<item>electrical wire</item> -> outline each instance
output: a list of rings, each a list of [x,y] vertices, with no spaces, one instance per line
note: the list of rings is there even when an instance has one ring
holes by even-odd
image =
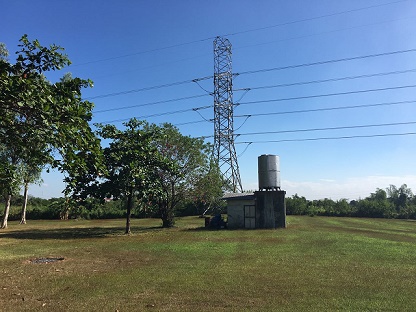
[[[244,154],[248,149],[251,144],[250,142],[248,145],[247,143],[247,145],[243,151],[238,155],[237,154],[237,158],[238,158],[244,155]]]
[[[94,112],[95,114],[100,113],[112,111],[118,111],[116,110],[135,108],[140,107],[149,106],[167,103],[179,101],[183,100],[187,100],[192,99],[204,97],[209,95],[205,94],[200,94],[202,95],[198,95],[180,98],[166,100],[160,101],[152,102],[141,104],[126,106],[96,111]]]
[[[213,76],[210,76],[206,77],[197,78],[189,80],[188,80],[160,85],[142,88],[138,89],[134,89],[125,91],[118,92],[95,96],[89,97],[85,99],[87,100],[110,97],[115,96],[146,91],[157,89],[181,85],[196,82],[213,78]]]
[[[369,6],[348,10],[327,14],[314,17],[301,19],[277,24],[268,26],[250,29],[221,35],[222,37],[233,36],[259,31],[290,25],[310,21],[317,20],[329,17],[331,17],[370,9],[408,1],[410,0],[398,0],[400,1],[395,1]],[[72,64],[73,67],[86,65],[96,63],[103,62],[107,62],[113,60],[125,58],[148,53],[153,53],[158,51],[167,50],[173,48],[199,43],[215,39],[216,37],[209,37],[202,39],[195,40],[163,47],[145,50],[127,54],[111,57],[95,60],[85,62],[76,64]]]
[[[151,115],[136,116],[133,118],[140,119],[145,119],[154,117],[158,117],[167,115],[171,115],[176,114],[188,112],[196,112],[200,115],[204,122],[205,121],[212,122],[211,118],[210,120],[207,119],[199,113],[199,110],[201,110],[214,107],[212,106],[214,105],[207,105],[209,106],[204,106],[200,107],[173,111],[160,113],[151,114]],[[126,121],[131,119],[131,117],[128,118],[126,118],[107,121],[101,122],[99,123],[103,124],[107,124]],[[197,123],[202,121],[197,121],[195,122],[189,122],[185,124],[192,123]],[[179,125],[181,124],[176,124]]]
[[[247,116],[247,117],[237,129],[236,128],[237,131],[242,128],[242,127],[247,121],[250,117],[251,116]]]
[[[357,94],[370,92],[374,92],[392,90],[404,89],[408,88],[412,88],[416,87],[416,85],[406,85],[407,86],[384,87],[386,88],[369,89],[343,92],[335,93],[324,94],[295,97],[283,98],[273,99],[254,101],[238,103],[238,105],[247,105],[263,103],[267,103],[284,101],[295,100],[308,99],[313,98],[326,97],[344,95]]]
[[[336,59],[322,61],[310,63],[305,63],[285,66],[266,69],[255,70],[242,72],[238,73],[234,73],[233,76],[238,76],[247,74],[251,74],[281,70],[290,69],[308,66],[322,65],[324,64],[340,62],[356,60],[397,54],[413,52],[416,52],[416,49],[410,49],[406,50],[402,50],[368,55],[358,56],[348,58]],[[146,91],[170,87],[191,83],[197,83],[201,87],[198,82],[209,79],[213,79],[213,76],[207,76],[203,77],[176,82],[148,87],[117,92],[94,96],[85,98],[86,100],[90,100],[111,97]],[[404,73],[408,71],[399,71],[395,72],[372,74],[374,75],[384,75]],[[234,91],[246,91],[247,88],[243,89],[239,89]],[[357,78],[349,78],[352,79],[356,79],[361,77],[359,76],[354,76]],[[412,69],[408,72],[414,71],[416,70]],[[207,90],[203,89],[205,91],[209,93]],[[345,79],[349,79],[346,76]]]
[[[233,143],[235,144],[253,144],[272,143],[293,142],[311,141],[326,140],[337,140],[346,139],[365,138],[384,137],[395,136],[399,136],[416,135],[416,132],[409,132],[405,133],[394,133],[384,134],[362,135],[349,136],[329,137],[310,138],[298,139],[284,139],[280,140],[258,141],[235,142]]]
[[[202,123],[207,121],[205,120],[201,120],[197,121],[194,121],[179,123],[173,125],[178,126],[193,124]]]
[[[257,90],[269,88],[273,88],[295,86],[309,84],[330,82],[355,79],[368,78],[379,76],[383,76],[395,74],[400,74],[407,73],[416,72],[416,69],[409,69],[409,70],[386,72],[370,74],[355,76],[351,76],[335,78],[320,80],[299,82],[284,84],[273,85],[267,86],[262,86],[247,88],[237,89],[233,91],[244,91],[243,95],[240,97],[239,102],[250,90]],[[138,105],[134,105],[132,106],[126,106],[115,108],[103,110],[96,111],[93,113],[100,113],[104,112],[121,110],[125,109],[134,108]],[[147,118],[155,116],[153,114],[148,116],[141,116],[136,118]],[[182,110],[165,113],[167,114],[173,114],[178,112],[182,112]],[[200,107],[189,109],[192,110],[198,110],[202,108]],[[213,107],[213,105],[201,107],[203,108],[209,108]],[[206,91],[210,96],[212,94],[204,89],[202,90]],[[154,117],[163,115],[164,113],[158,114]],[[118,119],[115,121],[124,121],[125,119],[122,120]],[[110,123],[113,121],[109,121],[105,123]],[[238,106],[237,102],[234,106]],[[248,116],[256,116],[252,114]],[[243,117],[241,116],[233,116],[236,117]],[[249,115],[243,115],[245,117]],[[149,105],[152,103],[148,103]]]
[[[302,113],[316,112],[325,111],[337,110],[350,109],[363,108],[383,106],[398,105],[414,103],[416,103],[416,100],[407,100],[409,101],[388,102],[368,104],[337,107],[321,108],[314,109],[298,110],[279,112],[272,112],[252,114],[242,115],[234,115],[234,118],[241,118],[262,116],[277,115],[291,114]]]
[[[139,119],[145,119],[150,118],[176,114],[183,113],[187,112],[194,111],[198,112],[198,110],[204,109],[212,107],[213,106],[205,106],[207,107],[203,107],[187,109],[173,111],[161,113],[157,113],[149,115],[141,116],[137,116],[134,118]],[[110,120],[112,121],[100,122],[103,124],[108,124],[116,122],[121,122],[130,120],[132,118],[122,118],[124,119]]]
[[[233,51],[237,50],[264,45],[280,42],[284,42],[294,40],[307,38],[311,37],[324,35],[349,30],[371,26],[389,23],[406,20],[409,19],[413,19],[416,17],[412,16],[408,17],[390,20],[386,20],[374,23],[371,23],[349,27],[337,29],[323,32],[315,33],[304,35],[276,40],[265,42],[258,43],[235,47],[233,47]]]
[[[236,76],[259,73],[282,70],[313,66],[341,62],[357,60],[392,55],[401,54],[405,53],[416,52],[416,49],[405,49],[407,50],[402,50],[380,53],[361,56],[352,57],[337,59],[328,60],[315,62],[298,64],[278,67],[255,70],[247,71],[237,73],[232,74]]]
[[[257,28],[238,32],[230,33],[223,35],[224,37],[229,36],[233,36],[247,33],[252,32],[264,30],[278,27],[290,25],[298,23],[316,20],[340,15],[348,13],[356,12],[369,9],[388,5],[402,2],[406,2],[410,0],[398,0],[400,1],[396,1],[380,4],[370,6],[344,11],[328,14],[323,15],[315,17],[307,18],[294,21],[286,22],[264,27]]]
[[[206,41],[215,39],[215,37],[208,37],[208,38],[191,41],[172,45],[163,47],[146,50],[122,55],[118,56],[111,57],[95,60],[84,62],[85,63],[72,64],[72,66],[80,66],[87,65],[95,63],[103,62],[130,57],[143,54],[152,53],[159,51],[166,50],[173,48],[189,45]]]
[[[416,69],[409,69],[407,70],[397,71],[385,72],[370,74],[360,75],[354,76],[350,76],[335,78],[319,80],[306,81],[300,82],[289,83],[273,85],[266,86],[262,86],[247,88],[243,88],[232,90],[235,91],[243,91],[247,92],[252,90],[256,90],[274,88],[287,87],[303,85],[319,83],[323,83],[340,81],[367,78],[384,76],[391,75],[410,73],[416,72]]]
[[[384,127],[404,125],[409,125],[416,124],[416,121],[410,121],[406,122],[386,123],[379,124],[361,125],[344,126],[334,127],[317,128],[299,129],[288,130],[270,131],[259,132],[243,133],[235,133],[232,137],[238,137],[252,135],[260,135],[277,134],[290,133],[309,132],[322,131],[335,130],[356,129],[369,128],[380,127]],[[214,137],[211,135],[209,136],[203,136],[206,138]]]
[[[416,124],[416,121],[411,121],[407,122],[388,123],[380,124],[360,125],[346,126],[332,127],[320,128],[298,129],[291,130],[269,131],[262,132],[242,133],[236,133],[235,136],[237,137],[251,135],[260,135],[273,134],[292,133],[305,132],[324,131],[333,130],[356,129],[366,128],[383,127],[403,125],[407,125]]]
[[[208,94],[212,96],[213,94],[213,93],[209,91],[202,87],[199,83],[200,80],[196,79],[194,79],[193,82],[194,82],[204,91]],[[213,76],[209,77],[212,78],[213,78]]]
[[[275,115],[281,115],[290,114],[305,113],[327,111],[338,110],[367,108],[372,107],[387,106],[409,104],[416,103],[416,100],[405,100],[407,101],[387,102],[377,103],[358,105],[345,106],[337,107],[319,108],[313,109],[297,110],[278,112],[271,112],[252,114],[234,115],[233,118],[245,118],[244,124],[249,117],[255,117]],[[136,116],[137,119],[155,117],[157,117],[165,115],[169,115],[177,113],[181,113],[182,111],[178,110],[174,111],[156,114],[145,116]],[[178,126],[200,123],[207,121],[212,123],[213,119],[208,119],[203,118],[204,120],[192,121],[181,123],[177,123],[173,125]],[[209,104],[208,106],[204,106],[195,108],[191,108],[183,111],[193,111],[211,108],[214,106]],[[128,120],[131,118],[120,119],[108,121],[100,122],[106,124],[124,121]]]
[[[371,23],[367,24],[344,28],[328,31],[293,37],[277,40],[248,45],[242,46],[233,47],[234,52],[236,50],[252,47],[274,43],[279,42],[284,42],[286,41],[300,39],[317,36],[339,32],[349,30],[371,26],[399,21],[410,19],[415,19],[414,15],[409,17],[401,18],[399,19],[387,20],[375,23]],[[192,57],[183,58],[181,59],[163,63],[159,63],[154,65],[143,67],[133,70],[125,71],[117,73],[98,76],[95,76],[95,78],[110,77],[120,75],[131,72],[135,72],[152,68],[164,66],[169,64],[181,62],[199,58],[208,56],[210,54],[202,54],[204,55],[199,55]]]
[[[383,106],[398,105],[416,103],[416,100],[407,100],[409,101],[388,102],[368,104],[361,105],[357,105],[338,107],[321,108],[313,109],[302,110],[298,110],[279,112],[272,112],[253,114],[238,115],[234,115],[234,118],[245,118],[243,124],[251,117],[267,116],[274,115],[294,114],[299,113],[319,112],[322,111],[343,110],[344,109],[355,109],[373,107]],[[181,124],[176,124],[177,126],[195,123],[200,123],[201,121],[188,122]],[[211,135],[209,136],[203,136],[206,137],[214,137]],[[240,126],[238,129],[242,127]]]

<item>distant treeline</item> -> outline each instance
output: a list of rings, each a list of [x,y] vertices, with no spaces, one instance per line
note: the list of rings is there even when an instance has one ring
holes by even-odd
[[[76,202],[70,201],[64,198],[57,198],[45,199],[29,196],[28,201],[27,214],[26,216],[27,220],[48,219],[101,219],[126,218],[125,200],[107,200],[103,201],[91,198],[83,201]],[[177,217],[195,215],[199,215],[203,213],[205,209],[204,205],[199,205],[194,202],[186,202],[179,206],[175,213]],[[139,218],[159,218],[157,210],[152,207],[146,206],[137,201],[132,212],[132,217]],[[22,195],[17,195],[12,198],[9,220],[20,220],[21,214],[21,208],[24,200]],[[219,208],[225,213],[225,201],[224,206]],[[0,200],[1,205],[4,205],[4,199]],[[0,218],[2,215],[2,210],[0,210]]]
[[[286,198],[287,215],[336,216],[386,218],[416,219],[416,197],[408,186],[404,184],[399,188],[392,184],[387,189],[378,189],[365,198],[350,201],[346,199],[335,200],[329,199],[309,200],[296,194]],[[81,202],[70,202],[64,198],[43,199],[35,197],[28,197],[27,220],[44,219],[95,219],[126,218],[125,202],[121,200],[112,200],[102,201],[90,198]],[[189,202],[182,205],[176,210],[175,215],[180,216],[199,215],[203,213],[204,207],[196,206],[195,202]],[[156,210],[136,202],[132,217],[141,218],[152,217],[159,218]],[[23,196],[19,195],[13,198],[9,220],[19,220],[21,208],[23,201]],[[226,214],[225,202],[221,210]]]
[[[287,214],[291,215],[330,216],[364,217],[377,218],[389,218],[416,219],[416,197],[408,186],[404,184],[399,188],[394,185],[390,185],[387,189],[378,189],[367,197],[363,199],[353,200],[350,201],[346,199],[334,200],[325,198],[320,200],[309,200],[296,194],[290,197],[286,198],[286,202]]]

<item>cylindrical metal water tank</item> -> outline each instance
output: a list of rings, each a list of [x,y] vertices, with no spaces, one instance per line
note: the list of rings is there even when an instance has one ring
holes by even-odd
[[[279,156],[275,155],[262,155],[258,157],[258,173],[259,189],[261,190],[280,189],[280,160]]]

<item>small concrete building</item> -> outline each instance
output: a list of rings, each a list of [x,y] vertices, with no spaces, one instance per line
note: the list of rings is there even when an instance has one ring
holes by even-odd
[[[223,197],[227,202],[227,227],[232,229],[241,228],[255,228],[255,198],[254,193],[231,193],[227,194]]]
[[[227,202],[227,227],[230,229],[244,228],[248,229],[261,228],[265,229],[280,228],[286,228],[286,220],[285,191],[257,191],[253,193],[235,193],[227,194],[223,197]]]
[[[252,193],[235,193],[227,194],[223,197],[227,202],[227,212],[228,218],[227,223],[227,227],[231,229],[240,228],[286,228],[286,218],[285,191],[280,190],[280,161],[279,156],[273,155],[261,155],[258,159],[258,165],[259,191]]]

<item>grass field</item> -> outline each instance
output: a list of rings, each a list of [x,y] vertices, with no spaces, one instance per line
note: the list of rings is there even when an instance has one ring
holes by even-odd
[[[204,230],[203,219],[192,217],[178,219],[176,229],[160,229],[160,220],[149,219],[132,221],[133,236],[123,236],[124,220],[66,221],[28,221],[27,226],[10,221],[9,229],[0,231],[0,311],[221,311],[416,311],[416,221],[399,220],[310,217],[297,217],[289,216],[287,229],[271,230]],[[65,258],[53,263],[32,263],[31,260],[46,257]]]

